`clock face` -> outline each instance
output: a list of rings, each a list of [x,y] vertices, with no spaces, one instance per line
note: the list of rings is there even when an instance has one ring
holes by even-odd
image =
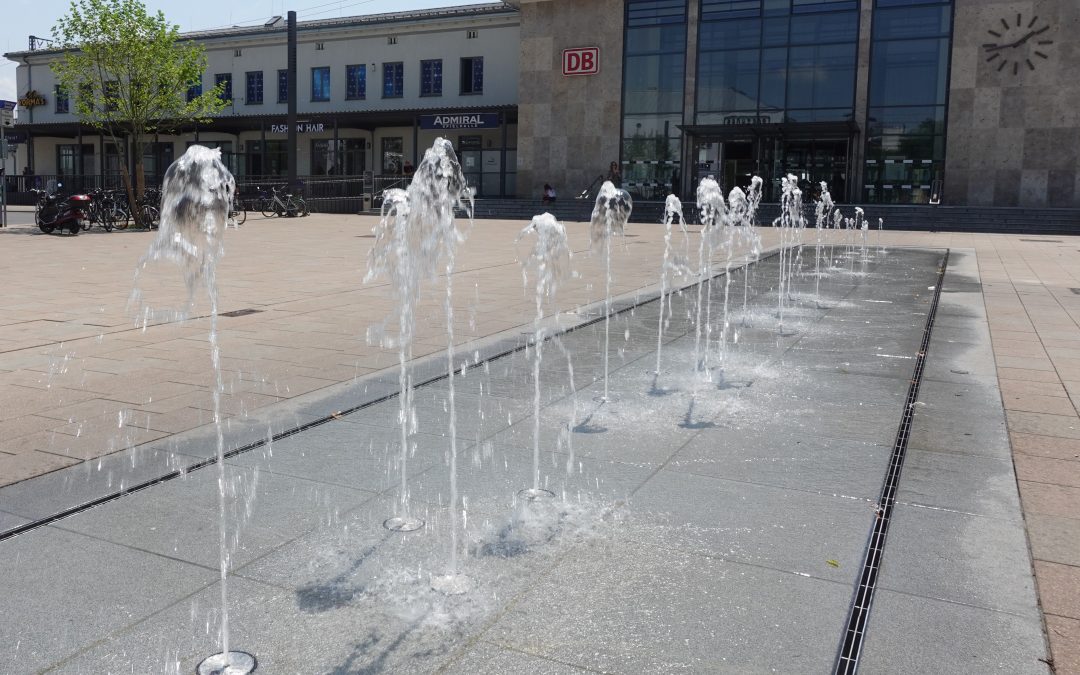
[[[1029,19],[1017,13],[1014,21],[1010,21],[1013,17],[1001,18],[997,25],[987,31],[996,41],[983,44],[982,47],[987,55],[986,61],[995,64],[998,72],[1005,71],[1017,76],[1021,71],[1034,70],[1038,63],[1049,58],[1046,51],[1054,42],[1045,35],[1050,29],[1050,25],[1040,21],[1038,16],[1034,16]]]

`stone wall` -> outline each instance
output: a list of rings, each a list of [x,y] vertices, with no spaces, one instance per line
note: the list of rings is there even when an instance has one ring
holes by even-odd
[[[978,206],[1080,207],[1080,76],[1077,71],[1080,51],[1080,2],[1076,0],[1029,0],[1011,3],[998,0],[956,0],[949,100],[944,203]],[[988,61],[995,52],[986,50],[987,43],[1010,44],[1047,24],[1050,29],[1014,48],[997,50],[1005,54]],[[1002,20],[1014,27],[1018,13],[1021,17],[1021,29],[1004,30]],[[1011,61],[999,71],[1002,59],[1008,57]],[[1038,45],[1041,40],[1053,40],[1051,45]],[[987,31],[993,30],[1003,35],[1000,39]],[[1031,70],[1025,60],[1030,58],[1035,68]],[[1046,58],[1033,54],[1037,48]],[[1030,30],[1028,23],[1037,17]]]
[[[544,183],[552,183],[558,190],[560,199],[567,199],[583,189],[598,175],[606,173],[609,162],[619,160],[624,11],[623,0],[521,0],[513,3],[521,12],[520,72],[518,117],[517,190],[519,198],[540,197]],[[562,76],[562,53],[565,48],[599,47],[600,64],[598,75]]]

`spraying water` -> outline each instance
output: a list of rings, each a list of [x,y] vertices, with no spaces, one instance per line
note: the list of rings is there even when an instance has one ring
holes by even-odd
[[[226,516],[226,473],[221,406],[223,384],[217,328],[218,311],[217,264],[224,251],[222,239],[235,190],[235,179],[220,160],[220,150],[194,144],[167,169],[163,184],[160,225],[156,237],[138,264],[130,306],[137,309],[143,329],[161,315],[143,302],[140,275],[149,265],[162,262],[176,265],[181,271],[188,294],[185,308],[171,314],[171,318],[186,318],[195,302],[195,294],[201,285],[206,288],[210,304],[210,324],[209,341],[214,379],[212,394],[212,411],[215,429],[219,495],[219,552],[221,597],[220,652],[209,657],[199,664],[198,673],[229,672],[239,674],[251,672],[255,666],[255,659],[248,653],[230,650],[227,579],[230,562]]]
[[[611,237],[622,235],[632,209],[632,199],[626,191],[617,188],[609,181],[605,181],[599,191],[590,221],[590,234],[592,245],[602,244],[605,260],[605,318],[604,333],[605,337],[604,354],[604,391],[602,402],[607,402],[611,400],[609,392],[609,349],[610,345],[609,332],[611,309]]]
[[[815,209],[815,231],[816,235],[815,256],[815,299],[820,298],[820,283],[821,273],[820,264],[822,245],[822,233],[829,223],[834,204],[826,182],[820,181],[821,195]]]
[[[729,207],[731,211],[732,222],[743,225],[741,231],[745,242],[750,248],[750,259],[756,262],[759,258],[761,249],[761,242],[759,234],[756,228],[757,212],[762,196],[762,190],[763,180],[758,176],[752,176],[750,185],[745,193],[738,187],[734,188],[729,195]],[[749,273],[751,266],[748,261],[743,267],[743,307],[741,323],[746,326],[748,320],[748,302],[750,282]]]
[[[452,298],[452,280],[456,247],[465,238],[454,222],[454,208],[464,208],[471,220],[472,198],[451,143],[443,138],[437,138],[420,163],[407,190],[389,190],[385,192],[380,222],[375,228],[376,241],[369,255],[366,282],[380,277],[389,279],[399,311],[399,409],[401,482],[399,501],[400,514],[386,520],[384,524],[388,529],[405,532],[423,528],[423,520],[410,513],[407,485],[407,460],[410,448],[410,435],[417,431],[410,367],[415,330],[415,314],[421,282],[436,276],[439,260],[445,260],[446,284],[445,306],[448,328],[448,359],[451,510],[454,517],[450,575],[457,579],[457,557],[458,507],[456,476],[456,412],[454,402],[454,356]],[[450,591],[463,592],[458,585],[451,584]]]
[[[707,380],[709,376],[708,357],[711,327],[711,261],[718,228],[724,223],[727,209],[723,194],[717,182],[711,176],[700,180],[696,195],[702,226],[698,260],[698,270],[701,280],[697,289],[697,300],[695,340],[695,372],[702,373]],[[705,313],[704,324],[704,334],[705,344],[702,350],[703,325],[702,314],[703,304]],[[706,297],[702,299],[703,289],[707,284]]]
[[[669,274],[681,273],[681,266],[672,252],[672,225],[676,218],[683,232],[685,242],[686,236],[685,219],[682,204],[678,197],[672,193],[666,197],[663,222],[665,229],[665,246],[661,271],[660,309],[658,323],[657,355],[654,382],[655,388],[656,378],[660,375],[663,337],[666,320],[665,315],[665,303],[667,292],[667,283]],[[670,303],[667,311],[670,315]]]
[[[533,364],[534,387],[532,487],[518,493],[524,498],[532,500],[554,496],[553,492],[540,488],[540,412],[541,392],[540,371],[545,333],[542,323],[544,314],[543,307],[545,299],[552,301],[559,282],[568,275],[571,253],[567,244],[565,228],[549,213],[544,213],[533,218],[517,237],[517,242],[527,235],[535,235],[536,239],[530,256],[522,262],[523,283],[527,286],[529,269],[532,268],[535,279],[535,304]]]
[[[789,259],[792,253],[786,250],[788,242],[794,239],[794,233],[803,221],[801,209],[801,191],[798,187],[796,176],[790,174],[782,179],[781,214],[774,222],[774,226],[780,226],[780,262],[778,296],[778,307],[779,329],[783,335],[784,309],[784,304],[790,269]]]

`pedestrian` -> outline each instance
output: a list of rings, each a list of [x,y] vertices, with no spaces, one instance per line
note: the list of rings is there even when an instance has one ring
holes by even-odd
[[[610,164],[609,171],[607,175],[606,180],[612,183],[617,188],[622,188],[622,178],[618,162],[612,161]]]
[[[555,188],[551,185],[545,182],[543,193],[542,203],[554,203],[557,197]]]

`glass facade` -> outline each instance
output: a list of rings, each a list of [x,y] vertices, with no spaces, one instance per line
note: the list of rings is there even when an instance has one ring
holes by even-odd
[[[876,0],[871,47],[869,94],[863,199],[868,202],[901,203],[928,203],[934,194],[940,194],[940,182],[943,176],[945,152],[945,124],[953,9],[951,0]]]
[[[623,187],[636,197],[650,199],[663,199],[679,181],[681,161],[682,135],[679,126],[682,122],[685,72],[687,22],[687,0],[627,0],[625,20],[623,107],[622,130],[622,165]]]
[[[858,4],[853,0],[843,0],[810,2],[806,0],[701,0],[701,18],[699,29],[697,123],[725,123],[750,118],[762,123],[844,121],[853,119],[858,30]]]

